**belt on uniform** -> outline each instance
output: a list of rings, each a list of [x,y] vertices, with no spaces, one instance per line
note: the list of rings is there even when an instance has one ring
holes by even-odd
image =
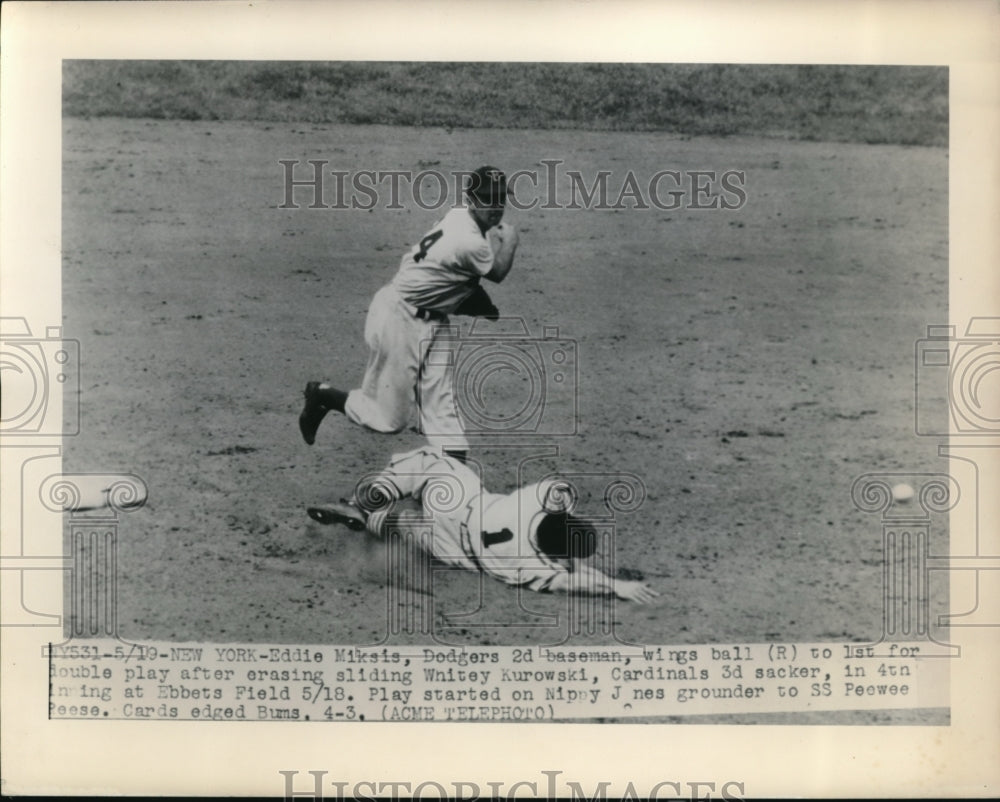
[[[414,309],[414,316],[419,320],[442,321],[446,319],[446,314],[442,312],[419,307],[410,307]]]
[[[403,306],[416,318],[420,320],[439,321],[443,321],[447,319],[446,313],[417,306],[411,303],[396,289],[396,294]]]

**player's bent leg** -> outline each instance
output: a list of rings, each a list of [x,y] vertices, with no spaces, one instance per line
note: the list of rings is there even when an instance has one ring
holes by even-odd
[[[458,411],[453,389],[454,379],[454,360],[440,358],[432,344],[422,367],[418,392],[421,427],[430,444],[441,449],[450,456],[463,462],[470,447]]]
[[[447,455],[464,462],[470,447],[469,441],[462,430],[461,424],[456,415],[454,420],[438,419],[437,428],[425,432],[429,444],[439,449]]]
[[[364,511],[367,516],[374,512],[390,508],[402,498],[404,494],[391,477],[382,473],[369,475],[363,478],[358,482],[353,493],[350,503]]]
[[[372,342],[373,347],[369,354],[369,359],[361,387],[349,392],[344,412],[352,422],[378,432],[395,433],[404,430],[412,415],[414,369],[409,371],[406,364],[399,355],[383,349],[381,345]]]
[[[370,397],[361,388],[349,392],[345,406],[345,415],[351,422],[380,433],[398,433],[403,431],[410,419],[412,406],[407,398],[406,404],[398,403],[384,403],[384,394],[382,404],[378,399]]]
[[[354,423],[379,432],[396,433],[405,429],[412,415],[420,356],[421,327],[409,318],[394,294],[380,291],[373,303],[366,329],[366,340],[369,347],[369,357],[361,387],[349,394],[346,405],[346,416]]]

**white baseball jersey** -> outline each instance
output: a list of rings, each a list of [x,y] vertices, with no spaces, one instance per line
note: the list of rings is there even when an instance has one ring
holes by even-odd
[[[393,280],[377,292],[370,305],[365,325],[365,339],[370,351],[362,386],[349,392],[344,413],[353,422],[379,432],[398,432],[405,428],[419,397],[420,428],[433,445],[460,451],[469,449],[453,393],[453,365],[446,361],[426,358],[449,314],[475,289],[480,279],[492,269],[494,257],[490,241],[483,233],[467,208],[452,209],[404,256]],[[433,319],[417,316],[418,309],[441,313]]]
[[[490,241],[480,229],[467,207],[452,209],[402,258],[399,270],[392,283],[404,301],[416,307],[446,313],[452,312],[473,291],[479,280],[492,269],[494,256]]]
[[[434,556],[445,563],[472,570],[482,571],[508,584],[526,585],[533,590],[566,589],[568,572],[566,567],[547,556],[538,546],[536,536],[539,523],[549,513],[572,512],[573,498],[565,483],[550,479],[526,486],[508,495],[486,492],[474,470],[431,447],[423,447],[394,457],[379,477],[397,488],[401,498],[411,497],[420,500],[425,517],[433,520],[433,533],[428,547]],[[379,510],[369,516],[367,526],[374,534],[383,535],[388,511]]]

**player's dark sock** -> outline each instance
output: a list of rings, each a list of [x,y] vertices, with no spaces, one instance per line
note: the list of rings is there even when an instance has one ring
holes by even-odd
[[[305,403],[299,418],[299,427],[304,440],[309,446],[315,442],[315,437],[320,424],[328,411],[333,410],[344,413],[347,396],[344,392],[320,383],[313,381],[307,383],[304,393]]]
[[[342,414],[345,412],[345,406],[348,393],[321,383],[317,389],[317,398],[325,409],[336,411]]]
[[[444,454],[461,463],[465,464],[467,459],[468,450],[451,450],[445,449]]]

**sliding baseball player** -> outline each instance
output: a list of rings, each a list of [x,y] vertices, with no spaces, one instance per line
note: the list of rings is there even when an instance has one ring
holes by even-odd
[[[626,600],[647,604],[660,594],[643,583],[611,577],[585,562],[597,549],[597,533],[585,520],[572,515],[576,499],[567,483],[552,478],[522,488],[508,495],[490,493],[482,486],[479,476],[466,464],[449,456],[439,448],[427,446],[394,456],[385,470],[361,479],[351,500],[308,508],[308,515],[323,524],[337,524],[383,536],[421,521],[432,523],[428,552],[446,564],[487,574],[508,584],[523,586],[535,591],[555,591],[614,596]],[[398,510],[410,499],[419,502],[423,514]]]

